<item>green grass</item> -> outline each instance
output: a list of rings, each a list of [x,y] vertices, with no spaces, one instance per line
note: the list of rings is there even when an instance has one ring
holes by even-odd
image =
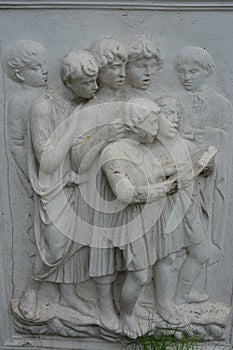
[[[178,326],[175,328],[166,321],[166,326],[160,329],[153,330],[152,323],[152,317],[148,321],[148,329],[147,333],[141,336],[134,340],[128,340],[127,344],[123,346],[125,349],[146,350],[194,350],[198,349],[198,344],[201,340],[199,335],[192,330],[191,326],[187,327],[185,331],[181,331]]]
[[[136,349],[145,350],[180,350],[193,350],[197,349],[198,342],[198,338],[195,336],[189,336],[189,335],[185,333],[182,337],[181,339],[177,339],[176,332],[175,330],[173,334],[160,333],[162,334],[158,335],[160,336],[149,333],[148,333],[136,339],[134,345]]]

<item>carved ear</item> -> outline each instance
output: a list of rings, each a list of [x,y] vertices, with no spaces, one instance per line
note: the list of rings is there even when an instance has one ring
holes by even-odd
[[[15,70],[15,75],[17,79],[21,82],[23,82],[25,79],[23,74],[20,70],[16,69],[18,70]]]

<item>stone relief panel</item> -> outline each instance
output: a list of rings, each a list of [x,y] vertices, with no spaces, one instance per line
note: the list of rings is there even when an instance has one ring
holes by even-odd
[[[108,35],[107,29],[105,35],[95,38],[92,43],[68,45],[64,54],[56,58],[56,72],[53,68],[52,48],[45,47],[36,40],[20,39],[10,42],[3,48],[2,63],[6,81],[6,149],[10,157],[11,175],[14,179],[9,201],[14,231],[18,229],[22,237],[13,238],[12,265],[13,276],[9,301],[15,335],[52,336],[56,339],[84,339],[90,337],[115,343],[120,340],[134,340],[148,333],[148,322],[153,335],[175,331],[177,338],[196,335],[200,341],[229,341],[229,331],[231,320],[231,301],[211,294],[207,280],[220,270],[226,255],[226,238],[230,235],[228,211],[232,196],[230,179],[232,162],[232,121],[233,109],[230,101],[219,93],[210,78],[218,67],[208,49],[199,46],[177,45],[169,58],[160,46],[161,36],[148,34],[143,29],[140,34]],[[171,75],[171,82],[159,79],[167,68]],[[211,280],[211,289],[216,284]],[[170,61],[170,66],[166,67],[166,61]]]

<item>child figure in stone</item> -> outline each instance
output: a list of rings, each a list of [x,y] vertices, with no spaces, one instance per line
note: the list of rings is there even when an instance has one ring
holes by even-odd
[[[229,171],[231,162],[232,118],[233,112],[231,103],[224,97],[207,85],[209,80],[215,69],[215,64],[212,57],[207,50],[197,47],[187,47],[180,50],[175,58],[174,65],[183,88],[185,92],[180,93],[180,98],[184,107],[184,117],[181,122],[183,134],[185,138],[195,140],[199,145],[208,144],[212,144],[218,149],[217,164],[215,173],[207,179],[202,178],[200,190],[202,199],[203,219],[206,223],[209,245],[211,247],[210,262],[213,263],[218,259],[224,242],[225,230],[227,215],[227,199],[229,175]]]
[[[73,110],[80,102],[80,97],[85,99],[92,98],[97,89],[96,80],[98,72],[98,65],[92,54],[85,50],[69,53],[61,62],[61,78],[71,93],[53,94],[49,91],[34,102],[30,114],[29,142],[27,151],[28,155],[29,178],[35,194],[34,231],[36,246],[35,260],[32,273],[22,298],[19,303],[19,310],[24,318],[32,321],[40,317],[38,307],[38,294],[41,284],[45,281],[58,283],[60,287],[60,303],[86,313],[80,304],[75,291],[75,284],[81,280],[85,280],[85,261],[79,255],[79,249],[86,256],[80,246],[71,240],[74,218],[69,208],[75,205],[75,175],[71,168],[69,151],[78,132],[78,119],[69,118]],[[63,192],[67,194],[68,200],[63,196]],[[62,189],[57,185],[62,182]],[[41,194],[41,188],[42,182],[44,186]],[[56,213],[55,219],[52,214]],[[72,266],[76,266],[75,271]]]
[[[152,142],[157,133],[158,114],[159,108],[153,101],[142,99],[131,100],[127,108],[123,105],[122,119],[128,126],[128,137],[111,143],[105,147],[97,162],[102,169],[101,175],[97,177],[97,191],[104,202],[95,198],[92,207],[99,210],[93,214],[93,236],[90,265],[90,275],[100,282],[105,279],[109,279],[109,288],[114,280],[114,273],[116,272],[115,259],[116,250],[120,251],[127,271],[121,294],[121,320],[124,333],[134,339],[140,332],[140,328],[136,321],[134,310],[137,301],[148,278],[148,267],[154,264],[153,256],[148,255],[146,238],[144,237],[146,227],[154,225],[149,220],[154,220],[150,205],[144,217],[141,212],[143,206],[147,201],[150,203],[167,194],[173,187],[173,183],[168,181],[159,184],[155,183],[152,169],[154,165],[154,155],[145,148],[144,143]],[[111,288],[107,291],[105,286],[105,299],[99,301],[99,310],[103,324],[108,316],[102,312],[106,309],[101,309],[104,302],[109,304],[108,300],[113,298]],[[90,188],[88,181],[85,188]]]
[[[28,125],[30,113],[30,109],[33,102],[38,96],[42,94],[47,87],[48,71],[46,57],[45,48],[37,42],[29,40],[23,40],[21,39],[14,42],[7,47],[3,55],[3,63],[4,71],[10,79],[18,85],[18,90],[10,96],[7,113],[8,138],[10,150],[16,163],[18,176],[25,190],[27,204],[26,202],[28,212],[27,225],[28,231],[31,231],[33,223],[33,191],[29,181],[28,166],[27,138],[28,136]],[[24,315],[30,317],[30,308]],[[21,200],[20,205],[24,205]]]
[[[164,230],[161,235],[159,257],[154,269],[155,308],[158,314],[171,323],[183,324],[187,321],[171,301],[171,294],[176,297],[174,299],[175,304],[199,302],[206,300],[209,295],[192,292],[192,288],[197,277],[201,269],[208,261],[208,245],[205,226],[202,219],[201,206],[201,199],[199,193],[199,182],[197,178],[193,178],[191,155],[197,152],[198,148],[195,143],[184,139],[180,135],[178,130],[181,113],[181,109],[178,100],[173,97],[166,97],[155,100],[161,109],[159,123],[159,132],[156,141],[150,148],[153,153],[161,162],[163,171],[158,178],[158,182],[170,175],[171,168],[176,169],[179,185],[183,186],[186,188],[167,198],[161,217],[161,222],[160,229]],[[187,255],[179,271],[178,284],[171,286],[170,281],[171,268],[173,261],[173,253],[178,252],[183,248],[187,251]],[[208,171],[205,172],[205,176],[211,175],[212,167],[210,166]],[[187,179],[184,182],[183,177]]]

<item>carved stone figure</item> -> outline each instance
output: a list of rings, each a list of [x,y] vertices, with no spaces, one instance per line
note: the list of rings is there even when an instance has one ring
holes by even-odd
[[[123,42],[119,39],[114,37],[105,37],[97,40],[91,45],[90,50],[94,55],[99,65],[99,72],[97,81],[99,89],[93,99],[85,106],[87,107],[105,102],[120,101],[120,87],[124,84],[125,76],[125,66],[127,58],[127,48]],[[91,248],[90,255],[90,266],[89,275],[95,280],[98,291],[98,301],[99,317],[103,326],[112,330],[118,330],[119,324],[112,296],[112,283],[115,278],[114,273],[104,267],[106,273],[94,271],[99,266],[95,261],[100,252],[94,248]],[[79,139],[72,147],[72,161],[74,169],[78,172],[80,163],[83,157],[89,150],[97,145],[102,141],[108,142],[112,137],[115,139],[123,136],[123,128],[118,129],[113,127],[111,132],[111,125],[106,127],[110,132],[106,134],[101,122],[100,127],[88,130],[89,142],[85,137],[85,142]],[[91,157],[96,165],[96,158],[104,145],[101,142],[100,148],[96,147],[96,152]],[[101,250],[103,262],[107,263],[109,259],[108,251]],[[117,115],[117,111],[114,109],[114,115]],[[78,208],[83,205],[79,203]],[[98,261],[101,261],[100,256]],[[105,254],[108,258],[104,257]]]
[[[75,201],[74,194],[75,178],[72,174],[69,151],[76,136],[78,124],[78,119],[70,121],[69,117],[72,111],[77,105],[79,97],[88,98],[92,97],[97,88],[96,81],[98,66],[94,58],[90,52],[84,50],[77,52],[73,52],[64,58],[61,64],[61,77],[64,83],[73,93],[75,100],[68,100],[63,96],[58,96],[47,93],[35,101],[31,109],[30,120],[28,155],[29,173],[30,180],[35,194],[34,205],[34,232],[36,244],[36,258],[32,274],[22,299],[19,304],[19,308],[23,317],[28,320],[34,320],[39,317],[38,302],[38,291],[43,281],[59,283],[61,290],[61,297],[60,301],[64,306],[68,303],[75,309],[80,308],[75,292],[75,283],[85,279],[85,253],[80,245],[67,238],[66,230],[75,230],[75,215],[70,215],[69,206],[73,206]],[[64,201],[64,192],[68,199]]]
[[[154,98],[156,94],[155,91],[150,91],[150,86],[153,80],[158,78],[157,75],[162,66],[163,61],[161,55],[160,50],[157,43],[151,37],[143,35],[135,35],[128,38],[126,42],[128,47],[128,59],[126,67],[126,85],[124,88],[124,94],[127,99],[134,97],[147,97]]]
[[[195,294],[191,293],[192,287],[197,276],[201,268],[208,260],[208,245],[205,233],[205,229],[201,214],[201,198],[199,194],[199,184],[196,178],[188,187],[177,194],[167,198],[161,217],[165,223],[164,232],[165,241],[161,245],[168,256],[156,263],[154,281],[155,285],[156,307],[159,314],[170,322],[182,323],[182,317],[178,310],[172,304],[170,299],[170,291],[173,287],[173,296],[177,292],[174,300],[175,304],[203,302],[209,297],[204,294]],[[159,157],[163,165],[164,175],[165,177],[171,165],[177,168],[178,176],[178,180],[182,182],[182,177],[185,175],[188,182],[192,179],[192,164],[191,157],[198,149],[195,143],[181,138],[178,132],[178,125],[181,114],[181,108],[176,98],[170,97],[166,97],[156,100],[161,109],[159,124],[159,131],[158,138],[153,147],[153,151],[156,157]],[[187,249],[187,255],[179,272],[178,286],[170,286],[169,274],[173,260],[170,254],[178,251],[183,248]],[[207,176],[207,171],[205,171],[204,176]],[[211,170],[209,170],[209,175],[211,174]]]
[[[200,144],[213,144],[218,150],[217,163],[216,172],[210,178],[202,180],[201,189],[202,196],[203,217],[209,237],[208,239],[211,246],[209,259],[210,263],[216,261],[218,252],[222,248],[224,240],[227,215],[227,186],[229,177],[228,173],[231,163],[231,141],[232,107],[229,101],[224,97],[212,89],[207,84],[208,80],[214,70],[215,66],[214,62],[210,54],[204,49],[196,47],[187,47],[179,51],[175,59],[175,66],[179,78],[182,85],[186,91],[180,97],[185,110],[185,117],[182,121],[182,128],[184,133],[184,137],[192,139]],[[208,217],[207,222],[206,220],[206,214]],[[221,220],[217,219],[221,216]]]
[[[140,333],[140,328],[136,321],[134,308],[138,299],[148,278],[148,267],[152,264],[150,260],[150,254],[148,254],[145,228],[141,216],[142,204],[153,202],[161,196],[165,196],[173,187],[173,183],[169,182],[165,183],[157,184],[153,178],[153,172],[151,169],[154,165],[152,153],[149,155],[143,143],[153,142],[153,138],[157,135],[158,121],[157,115],[159,110],[157,105],[150,100],[142,99],[133,99],[128,102],[133,105],[126,108],[124,112],[125,116],[123,118],[128,125],[132,140],[124,139],[111,143],[106,147],[102,153],[101,158],[102,167],[113,192],[118,200],[126,206],[120,213],[114,213],[115,219],[113,222],[118,229],[113,240],[113,245],[122,251],[124,263],[127,270],[121,293],[121,320],[124,334],[132,338],[136,338]],[[136,230],[140,231],[141,238],[132,240],[132,232],[137,238]],[[128,237],[128,243],[123,245],[121,237]],[[133,222],[137,217],[140,218],[135,226]],[[153,212],[154,207],[151,207],[150,214]],[[142,173],[146,171],[146,177]],[[131,238],[129,233],[132,229]],[[148,181],[150,185],[148,189]]]

